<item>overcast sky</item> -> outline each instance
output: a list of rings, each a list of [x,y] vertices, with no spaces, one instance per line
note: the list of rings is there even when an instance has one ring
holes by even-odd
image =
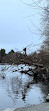
[[[21,50],[28,45],[32,43],[35,43],[33,44],[41,42],[42,39],[40,39],[40,35],[39,34],[38,36],[39,32],[35,30],[37,30],[33,25],[31,22],[31,21],[38,26],[39,26],[39,22],[40,16],[37,14],[36,14],[38,10],[37,9],[33,9],[33,7],[25,4],[21,2],[21,0],[4,0],[0,0],[0,49],[3,48],[5,48],[7,52],[11,50],[12,49],[16,49],[14,48]],[[27,3],[32,3],[32,0],[28,0],[27,1]],[[35,34],[33,33],[37,33],[37,35]],[[23,1],[26,1],[26,0],[22,0]]]

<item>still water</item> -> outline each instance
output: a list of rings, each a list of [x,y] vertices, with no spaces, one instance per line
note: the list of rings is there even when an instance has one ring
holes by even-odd
[[[14,71],[19,69],[20,71],[21,66],[25,67],[23,69],[23,70],[26,69],[27,71],[28,66],[23,65],[15,66],[17,65],[0,65],[0,111],[10,111],[9,108],[11,109],[11,108],[15,109],[16,108],[22,107],[35,104],[39,104],[45,102],[45,98],[47,93],[46,91],[47,89],[47,85],[46,87],[43,83],[39,82],[37,83],[35,82],[34,84],[29,84],[29,83],[31,83],[33,81],[33,77],[26,74],[21,74],[19,71],[15,71],[17,72]],[[23,96],[25,93],[25,98],[23,98]],[[27,86],[28,84],[30,85],[29,86],[28,88]],[[5,78],[3,78],[4,75]],[[6,110],[7,109],[9,110]]]

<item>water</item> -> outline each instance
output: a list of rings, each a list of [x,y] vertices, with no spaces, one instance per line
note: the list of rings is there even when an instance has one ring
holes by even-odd
[[[45,102],[45,98],[47,93],[46,90],[47,90],[47,86],[46,86],[42,83],[38,82],[37,84],[36,82],[33,84],[29,84],[30,82],[33,81],[33,77],[30,76],[26,74],[21,74],[21,73],[17,71],[18,72],[12,72],[16,69],[19,69],[20,71],[21,65],[18,66],[14,65],[13,66],[9,65],[0,65],[0,111],[4,111],[5,110],[6,111],[5,109],[7,109],[7,111],[9,111],[10,111],[9,108],[12,109],[10,108],[15,108],[13,109],[26,106],[35,104],[39,104],[43,102]],[[25,69],[27,70],[28,66],[22,65],[24,68]],[[25,92],[25,97],[23,100],[23,95]],[[5,77],[6,78],[3,78],[3,74]],[[29,87],[27,87],[28,83],[29,85]]]

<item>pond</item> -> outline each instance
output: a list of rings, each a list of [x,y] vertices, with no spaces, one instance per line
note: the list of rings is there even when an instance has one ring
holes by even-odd
[[[35,104],[39,104],[45,102],[45,99],[48,92],[47,88],[47,84],[46,86],[45,84],[41,82],[36,82],[38,83],[34,82],[34,84],[31,84],[32,80],[33,82],[33,77],[26,74],[21,74],[20,71],[22,66],[26,69],[26,71],[29,66],[21,65],[17,66],[18,65],[5,65],[7,64],[3,65],[4,64],[0,65],[0,111],[10,111],[9,109],[13,108],[13,109],[17,108],[31,105]],[[19,71],[14,71],[17,70]],[[29,83],[29,88],[28,86]],[[6,110],[7,109],[9,110]]]

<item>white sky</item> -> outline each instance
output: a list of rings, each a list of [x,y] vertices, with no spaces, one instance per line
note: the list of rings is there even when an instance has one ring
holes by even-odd
[[[41,42],[43,40],[41,39],[40,38],[40,35],[33,34],[36,33],[40,34],[38,29],[38,33],[37,30],[32,24],[30,21],[31,20],[35,25],[40,26],[39,24],[39,20],[40,18],[39,14],[37,14],[36,13],[38,12],[38,9],[33,9],[32,5],[31,7],[21,2],[21,1],[21,0],[4,0],[0,0],[0,49],[3,48],[5,48],[7,52],[11,50],[12,49],[16,49],[14,48],[21,50],[29,44],[34,43],[34,44],[37,43]],[[28,0],[27,1],[27,4],[28,3],[32,3],[32,0]],[[34,33],[31,33],[32,30]],[[23,1],[26,1],[26,0],[22,0]],[[29,15],[34,15],[32,16]],[[31,17],[27,17],[29,16],[30,16]],[[37,15],[35,15],[34,14],[36,14]],[[40,40],[39,42],[39,38]]]

